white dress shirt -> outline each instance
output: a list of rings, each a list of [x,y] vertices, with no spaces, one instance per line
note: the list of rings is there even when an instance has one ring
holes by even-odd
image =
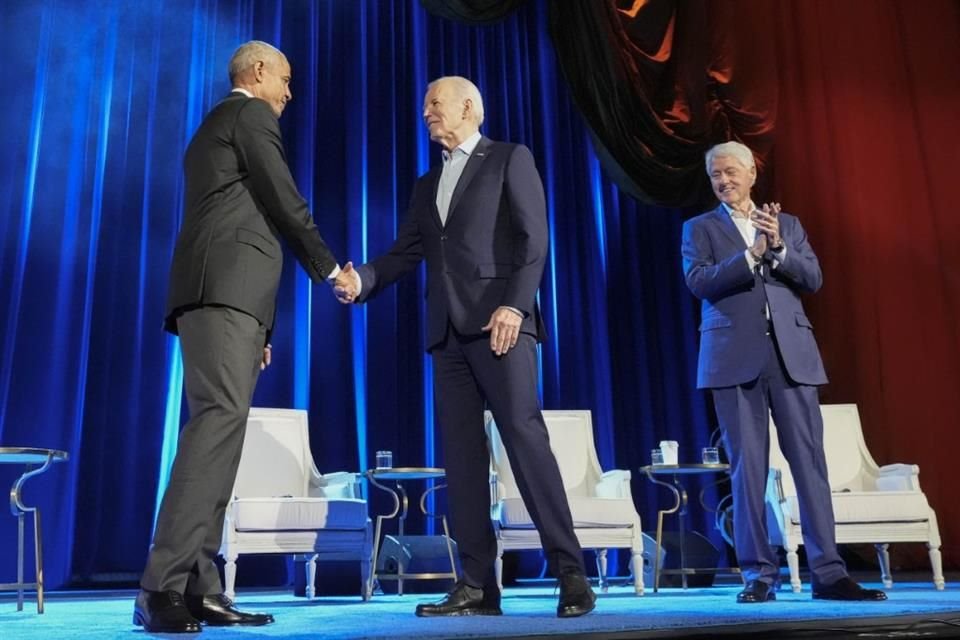
[[[436,203],[442,224],[446,224],[453,193],[469,158],[475,149],[481,138],[481,133],[477,131],[452,150],[448,152],[445,148],[442,152],[443,164],[438,186]]]

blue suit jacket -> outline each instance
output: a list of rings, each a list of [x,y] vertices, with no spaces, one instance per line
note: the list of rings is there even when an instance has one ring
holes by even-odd
[[[751,270],[744,256],[747,246],[726,210],[720,207],[687,221],[683,227],[682,253],[686,283],[695,296],[701,299],[701,335],[697,382],[698,388],[726,387],[746,383],[759,376],[768,354],[762,346],[767,332],[766,308],[769,307],[775,337],[789,377],[795,382],[810,385],[826,384],[827,380],[811,324],[804,311],[798,294],[817,291],[823,282],[818,260],[797,217],[784,213],[779,214],[781,235],[787,248],[785,260],[775,269],[765,262],[762,275]]]
[[[419,178],[414,187],[407,216],[392,247],[383,255],[357,268],[363,289],[357,301],[363,303],[426,260],[427,351],[443,342],[449,322],[463,335],[480,335],[494,310],[503,305],[518,309],[525,315],[520,330],[541,340],[545,334],[536,298],[546,259],[548,238],[544,192],[531,152],[525,146],[493,141],[483,136],[468,161],[452,195],[446,225],[442,225],[436,205],[437,188],[442,167],[438,165]]]

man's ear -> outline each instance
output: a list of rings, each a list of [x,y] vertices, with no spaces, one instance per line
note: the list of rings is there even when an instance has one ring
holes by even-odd
[[[257,61],[253,67],[254,73],[254,77],[258,83],[263,81],[265,66],[264,61]]]
[[[473,107],[471,99],[468,98],[464,100],[463,104],[462,119],[468,119],[468,115],[472,110]]]

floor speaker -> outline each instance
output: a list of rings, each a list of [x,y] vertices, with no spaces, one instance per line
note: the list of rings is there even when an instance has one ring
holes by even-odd
[[[661,569],[678,569],[680,565],[680,537],[677,531],[663,531],[662,549],[657,548],[654,532],[644,534],[644,586],[652,590],[654,583],[654,570],[653,557],[657,558]],[[689,531],[684,534],[684,567],[689,568],[717,568],[721,553],[708,539],[698,532]],[[687,584],[691,587],[711,587],[716,573],[687,575]],[[678,574],[667,574],[660,577],[660,587],[682,587],[682,576]]]
[[[401,569],[403,573],[431,573],[440,574],[452,572],[446,536],[438,535],[413,535],[397,536],[389,535],[384,537],[377,560],[377,570],[380,588],[384,593],[393,594],[398,592],[398,581],[390,576],[395,576]],[[405,578],[403,582],[403,593],[435,593],[450,592],[454,584],[454,578]],[[458,559],[456,541],[450,540],[455,564]],[[459,576],[459,565],[457,571]]]

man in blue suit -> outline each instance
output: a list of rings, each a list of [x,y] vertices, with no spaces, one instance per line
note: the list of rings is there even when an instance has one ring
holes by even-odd
[[[353,271],[349,262],[343,272],[358,278],[352,288],[337,287],[341,300],[365,302],[425,261],[427,274],[427,315],[426,348],[433,356],[436,414],[442,440],[453,538],[457,540],[463,575],[451,593],[438,603],[418,605],[417,616],[501,615],[500,594],[493,571],[498,546],[490,519],[489,460],[483,421],[484,407],[490,408],[504,441],[523,498],[540,535],[549,568],[560,581],[558,617],[585,615],[594,608],[595,596],[586,579],[581,548],[576,537],[562,481],[538,403],[536,345],[545,332],[536,298],[546,259],[548,236],[544,191],[530,151],[525,146],[489,140],[478,132],[483,120],[483,102],[475,85],[462,77],[444,77],[428,85],[422,114],[432,140],[443,146],[443,160],[415,183],[406,219],[390,251]]]
[[[773,203],[758,209],[750,197],[757,171],[751,150],[738,142],[729,142],[712,147],[706,154],[706,169],[720,206],[684,223],[682,246],[685,278],[689,289],[703,302],[697,387],[710,389],[730,461],[734,508],[734,538],[737,557],[746,584],[736,601],[750,603],[773,601],[779,574],[778,557],[768,542],[764,498],[768,469],[768,413],[772,413],[781,445],[796,483],[804,542],[812,577],[812,598],[840,600],[885,600],[883,591],[862,588],[850,578],[836,548],[835,528],[823,446],[823,427],[817,387],[828,382],[810,323],[802,306],[799,294],[816,292],[822,284],[821,268],[799,220]]]

